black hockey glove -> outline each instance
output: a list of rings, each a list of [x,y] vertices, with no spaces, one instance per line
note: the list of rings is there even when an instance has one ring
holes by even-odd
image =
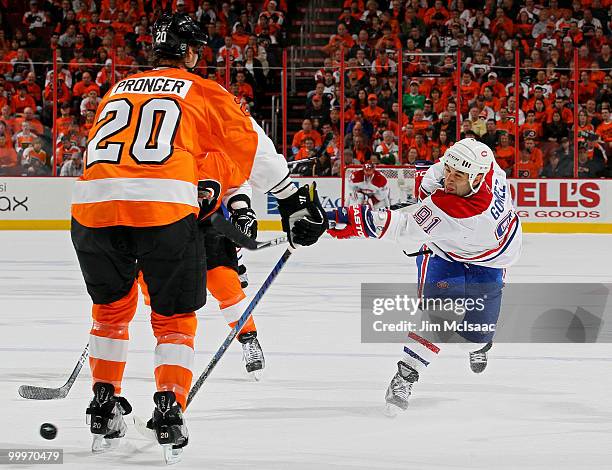
[[[298,245],[308,246],[314,244],[328,228],[328,221],[324,210],[323,209],[316,190],[316,183],[313,182],[311,186],[307,185],[298,189],[298,191],[287,198],[278,200],[278,206],[282,221],[282,228],[287,234],[291,246],[295,248]]]
[[[253,239],[256,239],[258,226],[255,212],[249,207],[242,208],[236,209],[231,212],[231,220],[235,227],[239,230],[244,234]]]

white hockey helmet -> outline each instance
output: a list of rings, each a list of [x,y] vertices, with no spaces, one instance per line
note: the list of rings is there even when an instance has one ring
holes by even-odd
[[[478,174],[486,174],[491,168],[494,159],[494,155],[492,151],[487,145],[472,138],[465,138],[460,140],[446,150],[440,161],[454,169],[468,174],[469,185],[474,193],[478,188],[474,188],[473,184],[475,179]]]

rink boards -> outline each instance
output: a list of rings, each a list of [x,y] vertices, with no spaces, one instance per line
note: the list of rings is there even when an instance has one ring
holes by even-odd
[[[511,180],[512,195],[525,232],[572,233],[612,233],[612,180],[577,180],[567,179],[535,180]],[[70,207],[72,187],[76,178],[12,177],[0,177],[0,229],[41,230],[69,229],[70,224]],[[258,215],[260,230],[280,230],[280,219],[275,199],[271,195],[253,194],[253,207]],[[299,178],[299,185],[315,181],[325,210],[330,210],[341,205],[341,178]]]

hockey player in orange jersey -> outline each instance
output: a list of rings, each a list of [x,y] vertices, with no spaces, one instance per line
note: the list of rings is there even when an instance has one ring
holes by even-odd
[[[153,27],[153,48],[157,68],[130,76],[116,83],[101,100],[88,140],[85,171],[73,189],[71,236],[88,291],[93,301],[90,355],[94,397],[86,411],[93,438],[92,451],[106,451],[125,434],[126,426],[123,416],[131,411],[129,404],[120,394],[129,338],[129,326],[137,307],[137,265],[141,271],[150,293],[152,327],[157,340],[155,351],[155,407],[149,425],[154,431],[169,463],[177,460],[189,439],[183,413],[192,378],[193,350],[197,323],[195,312],[205,304],[205,247],[198,226],[198,163],[210,152],[221,152],[234,162],[244,182],[248,180],[254,190],[272,193],[278,200],[283,228],[293,246],[313,244],[326,231],[327,221],[316,192],[304,187],[297,189],[290,179],[286,161],[260,127],[224,88],[187,71],[197,63],[204,37],[198,25],[187,14],[163,15]]]

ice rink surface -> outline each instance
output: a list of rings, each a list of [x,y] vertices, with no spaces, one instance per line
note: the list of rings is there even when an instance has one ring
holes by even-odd
[[[403,349],[400,344],[360,344],[360,282],[414,282],[417,268],[396,246],[374,241],[338,241],[325,239],[316,246],[296,252],[257,308],[255,318],[268,365],[262,383],[251,382],[244,372],[239,344],[233,345],[186,413],[191,437],[178,468],[191,469],[509,469],[612,469],[612,345],[496,345],[490,354],[489,366],[481,376],[469,371],[467,354],[454,345],[447,345],[415,386],[410,409],[393,420],[383,416],[384,393]],[[117,451],[97,456],[90,453],[90,437],[84,412],[91,395],[89,371],[86,367],[66,399],[46,402],[22,400],[16,390],[23,383],[56,387],[64,383],[88,340],[90,304],[67,232],[0,232],[0,448],[44,447],[64,449],[64,467],[53,467],[97,470],[164,467],[160,449],[142,438],[132,427]],[[612,282],[611,236],[527,234],[521,263],[508,271],[508,282]],[[139,416],[148,418],[152,410],[154,341],[145,307],[141,305],[131,328],[131,342],[123,392]],[[200,313],[194,376],[198,376],[229,331],[213,300]],[[246,254],[251,284],[248,291],[253,294],[283,251],[282,246]],[[37,432],[44,421],[56,424],[60,430],[55,441],[44,441]],[[265,231],[259,239],[273,236]]]

